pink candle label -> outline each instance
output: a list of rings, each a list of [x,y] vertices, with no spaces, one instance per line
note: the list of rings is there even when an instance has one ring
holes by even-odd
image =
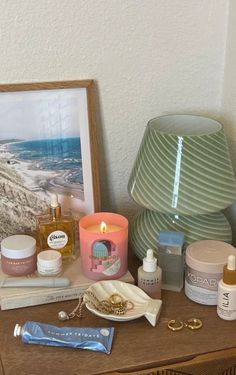
[[[91,265],[90,270],[92,272],[101,273],[109,276],[117,274],[121,266],[121,260],[118,254],[116,245],[111,241],[103,239],[105,240],[95,241],[92,245],[92,254],[90,257],[91,261]]]

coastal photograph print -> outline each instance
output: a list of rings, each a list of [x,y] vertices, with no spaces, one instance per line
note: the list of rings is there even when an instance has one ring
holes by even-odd
[[[0,85],[0,118],[1,124],[0,147],[0,207],[1,211],[0,224],[0,240],[10,235],[15,234],[35,232],[36,226],[35,216],[47,212],[49,207],[52,193],[56,193],[64,213],[70,212],[77,218],[82,215],[99,211],[100,199],[97,162],[96,129],[93,101],[94,84],[92,80],[79,81],[52,82],[25,84]]]

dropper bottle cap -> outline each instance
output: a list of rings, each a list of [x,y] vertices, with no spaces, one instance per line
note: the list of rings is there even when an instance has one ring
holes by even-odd
[[[58,197],[56,193],[52,193],[51,197],[50,210],[51,213],[54,220],[57,218],[59,218],[61,215],[61,206],[58,201]]]
[[[157,268],[157,258],[154,257],[153,251],[152,249],[148,249],[146,255],[146,256],[143,260],[143,271],[148,272],[155,272]]]
[[[224,266],[223,275],[223,281],[225,284],[232,285],[236,285],[236,259],[235,255],[229,255],[228,258],[227,265]]]

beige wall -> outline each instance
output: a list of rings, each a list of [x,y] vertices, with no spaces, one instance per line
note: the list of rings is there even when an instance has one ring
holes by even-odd
[[[233,164],[235,174],[236,176],[236,0],[230,0],[229,12],[228,21],[227,42],[226,46],[225,67],[225,71],[223,85],[221,116],[222,122],[224,123]],[[236,246],[236,202],[227,211],[227,213],[232,225],[233,233],[233,241]]]
[[[228,8],[228,0],[0,0],[0,83],[65,80],[92,78],[96,80],[97,86],[98,121],[100,165],[103,210],[112,210],[131,215],[136,210],[128,196],[126,188],[131,168],[147,122],[150,118],[169,113],[192,113],[209,115],[216,118],[220,116],[223,83],[225,48]],[[229,135],[233,134],[236,143],[236,135],[231,124]],[[232,71],[232,78],[235,74],[234,65],[229,63]],[[232,124],[236,113],[235,105]],[[232,84],[230,75],[228,85]]]

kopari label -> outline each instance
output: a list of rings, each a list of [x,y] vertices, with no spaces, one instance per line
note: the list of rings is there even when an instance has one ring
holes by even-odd
[[[201,272],[193,269],[188,266],[186,266],[186,271],[185,276],[186,282],[190,285],[212,291],[217,291],[218,289],[218,283],[222,277],[222,273],[211,273]]]
[[[68,237],[66,233],[58,230],[53,232],[48,236],[47,241],[48,246],[52,249],[61,249],[65,247],[68,241]]]

